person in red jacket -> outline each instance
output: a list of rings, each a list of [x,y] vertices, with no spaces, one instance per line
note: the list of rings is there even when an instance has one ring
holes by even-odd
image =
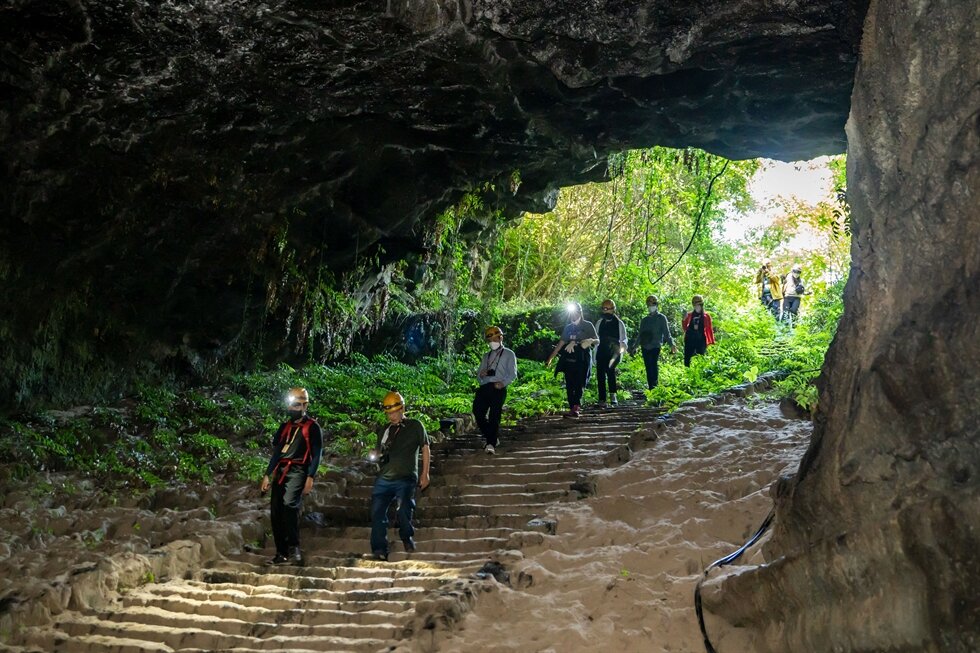
[[[693,311],[686,314],[682,323],[684,331],[684,365],[689,368],[691,359],[695,355],[702,355],[706,353],[707,346],[715,343],[710,315],[705,312],[703,306],[704,302],[702,295],[694,295],[692,299]]]
[[[271,490],[271,524],[276,547],[276,555],[269,563],[278,565],[283,563],[302,564],[303,560],[299,544],[299,521],[303,498],[311,492],[321,459],[323,444],[323,433],[318,423],[307,414],[309,403],[309,394],[305,388],[296,387],[290,389],[287,401],[288,420],[281,424],[273,439],[271,457],[259,489],[263,494]]]

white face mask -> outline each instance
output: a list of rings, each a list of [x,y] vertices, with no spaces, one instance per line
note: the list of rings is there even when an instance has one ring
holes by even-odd
[[[658,312],[658,306],[654,305],[653,306],[649,306],[648,309],[650,314],[657,314]]]
[[[499,349],[502,345],[502,343],[501,342],[491,341],[489,344],[491,350],[495,350]]]

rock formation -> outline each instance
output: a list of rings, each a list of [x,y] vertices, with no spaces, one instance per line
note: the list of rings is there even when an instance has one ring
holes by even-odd
[[[826,362],[813,441],[798,473],[776,487],[778,513],[766,566],[726,576],[705,589],[705,606],[734,625],[759,632],[771,651],[976,651],[980,646],[980,522],[980,380],[977,189],[980,185],[978,3],[959,0],[875,0],[868,12],[853,103],[849,98],[865,4],[862,0],[666,2],[493,1],[376,3],[302,3],[5,0],[0,7],[0,208],[0,282],[7,310],[0,316],[2,396],[101,391],[121,366],[181,356],[194,367],[233,356],[284,356],[304,344],[317,310],[303,299],[307,290],[360,268],[363,298],[383,295],[391,260],[414,254],[423,263],[434,241],[427,220],[439,209],[488,180],[487,200],[507,209],[548,207],[556,186],[601,175],[606,151],[652,144],[701,146],[729,156],[801,157],[842,150],[847,108],[854,261],[841,328]]]
[[[770,565],[722,579],[707,605],[734,624],[765,632],[770,651],[901,651],[965,653],[980,650],[980,414],[980,336],[976,319],[980,312],[980,225],[977,192],[980,187],[980,12],[976,3],[947,0],[878,2],[869,8],[848,128],[848,178],[853,221],[852,268],[840,327],[823,369],[819,409],[812,442],[796,476],[778,485],[775,533],[766,550]]]
[[[435,246],[431,217],[466,192],[483,187],[487,203],[512,214],[518,209],[548,209],[559,186],[603,176],[606,152],[647,145],[699,146],[727,156],[798,158],[843,151],[845,122],[865,0],[671,2],[511,0],[308,3],[304,2],[4,0],[0,5],[0,212],[0,288],[14,310],[0,318],[0,331],[15,340],[0,356],[1,396],[73,399],[105,393],[146,362],[180,361],[179,373],[262,358],[273,361],[307,349],[323,355],[343,349],[359,320],[332,322],[332,314],[383,311],[391,271],[384,263],[409,257],[424,268]],[[311,291],[343,281],[352,301],[327,293],[310,299]],[[477,235],[489,225],[471,224],[462,231]]]

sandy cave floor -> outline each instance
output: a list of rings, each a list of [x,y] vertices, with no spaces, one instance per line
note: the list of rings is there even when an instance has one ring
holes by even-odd
[[[768,488],[782,474],[794,472],[808,442],[812,427],[809,421],[784,417],[776,403],[739,400],[715,406],[703,400],[684,406],[675,413],[678,423],[661,432],[661,438],[650,448],[638,452],[627,464],[599,472],[598,497],[556,507],[551,514],[558,518],[558,535],[546,538],[545,544],[525,551],[525,559],[516,564],[512,575],[529,574],[533,584],[523,590],[505,589],[483,596],[455,633],[435,644],[439,651],[478,651],[487,653],[588,651],[702,653],[704,649],[693,606],[693,590],[704,566],[736,549],[756,531],[772,505]],[[757,544],[741,562],[763,562]]]

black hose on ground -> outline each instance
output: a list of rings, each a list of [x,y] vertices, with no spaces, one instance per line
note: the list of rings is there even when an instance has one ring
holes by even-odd
[[[757,531],[742,547],[730,554],[710,564],[705,570],[695,589],[694,596],[695,609],[703,639],[706,653],[717,653],[716,649],[711,644],[707,633],[703,613],[701,595],[701,585],[706,580],[710,570],[730,564],[740,558],[747,549],[757,542],[769,527],[775,516],[775,507],[773,507]]]

